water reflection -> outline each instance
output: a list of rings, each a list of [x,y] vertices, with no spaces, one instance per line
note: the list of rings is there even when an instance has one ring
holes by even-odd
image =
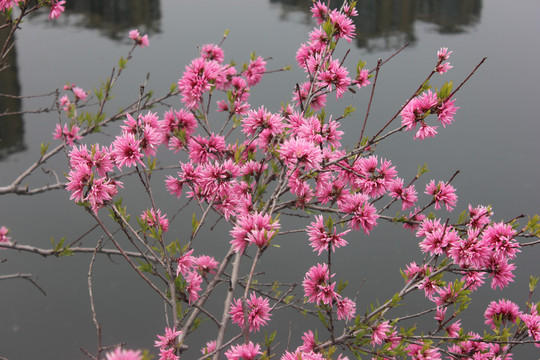
[[[364,48],[371,52],[397,49],[406,43],[414,44],[417,38],[414,25],[419,21],[435,25],[435,31],[442,34],[462,33],[477,25],[480,19],[482,0],[359,0],[356,7],[359,15],[354,19],[357,31],[356,44],[359,48]],[[311,2],[307,2],[303,0],[270,0],[271,3],[281,4],[280,20],[288,20],[291,12],[302,12],[306,14],[305,21],[309,23]],[[343,1],[334,0],[330,2],[332,8],[339,7]]]
[[[138,28],[141,32],[152,34],[160,32],[161,9],[160,0],[95,0],[91,1],[83,0],[71,0],[66,3],[66,15],[77,14],[83,15],[80,22],[74,25],[88,28],[97,29],[103,34],[108,37],[115,40],[124,40],[126,32],[134,28]]]
[[[17,68],[16,55],[16,46],[15,43],[4,59],[2,65],[0,72],[0,98],[0,113],[14,113],[21,111],[21,99],[17,96],[20,96],[20,86]],[[0,117],[0,160],[12,153],[25,150],[26,148],[23,137],[24,133],[24,127],[22,115],[10,115]],[[0,31],[0,44],[3,45],[7,39],[8,31]],[[3,17],[0,21],[0,25],[5,23]]]

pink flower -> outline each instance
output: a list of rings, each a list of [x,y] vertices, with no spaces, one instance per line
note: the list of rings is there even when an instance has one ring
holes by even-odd
[[[146,46],[149,46],[149,42],[148,35],[146,35],[146,34],[142,36],[140,35],[138,30],[136,29],[129,31],[129,38],[130,38],[135,41],[135,43],[141,47],[142,48]]]
[[[220,47],[213,44],[204,44],[201,50],[201,57],[205,59],[206,60],[211,60],[215,61],[219,63],[222,63],[224,59],[224,52]]]
[[[260,350],[259,344],[255,344],[250,341],[246,344],[239,345],[233,346],[232,345],[230,349],[226,351],[225,355],[227,358],[227,360],[255,360],[258,355],[264,354]]]
[[[221,156],[227,150],[224,137],[219,135],[216,135],[212,133],[209,138],[199,136],[190,138],[190,141],[188,142],[189,156],[192,161],[196,163],[206,163],[212,159],[214,160]]]
[[[135,166],[138,164],[145,166],[141,159],[143,158],[143,154],[140,150],[141,141],[136,139],[133,134],[128,134],[124,133],[123,135],[117,136],[115,141],[112,143],[114,149],[113,152],[115,162],[118,168],[120,168],[124,166],[128,167]]]
[[[316,19],[319,26],[320,25],[326,20],[326,18],[330,11],[328,7],[323,3],[319,0],[316,2],[314,2],[312,8],[311,6],[312,17]]]
[[[160,348],[160,349],[170,347],[174,348],[175,347],[178,336],[183,332],[181,331],[176,331],[172,328],[166,327],[165,330],[165,334],[164,336],[158,335],[157,336],[159,340],[156,340],[154,346]]]
[[[316,216],[316,221],[311,223],[311,225],[307,227],[307,232],[309,236],[311,245],[318,254],[319,256],[324,250],[328,251],[329,248],[332,247],[332,251],[335,251],[336,247],[341,247],[346,245],[347,241],[342,238],[345,234],[351,231],[350,229],[338,234],[335,227],[330,228],[328,232],[325,228],[323,216],[321,215]]]
[[[434,180],[431,180],[426,186],[425,194],[432,195],[435,202],[435,209],[438,210],[441,208],[441,204],[445,205],[448,211],[452,211],[457,202],[457,196],[455,193],[455,188],[451,185],[449,183],[445,183],[441,181],[436,185]]]
[[[497,287],[502,288],[506,287],[509,283],[515,281],[512,279],[516,276],[512,273],[516,268],[515,264],[509,263],[507,258],[500,254],[493,254],[489,260],[487,267],[490,270],[489,275],[492,279],[491,287],[494,289]]]
[[[157,209],[155,212],[153,208],[144,212],[141,216],[142,220],[146,222],[149,227],[153,227],[160,228],[164,232],[168,231],[169,226],[169,222],[165,215],[161,215],[161,210]]]
[[[195,263],[195,259],[192,255],[193,251],[193,249],[191,249],[180,257],[177,262],[177,277],[181,274],[183,275],[181,276],[186,276],[189,270],[193,267]]]
[[[182,100],[189,109],[197,109],[202,99],[203,94],[211,89],[213,85],[221,74],[222,70],[222,66],[217,61],[209,61],[201,57],[193,60],[190,65],[186,66],[185,70],[182,77],[178,82],[178,88],[183,97]]]
[[[493,330],[497,329],[496,322],[502,326],[506,326],[506,322],[509,321],[513,323],[516,323],[517,318],[522,316],[522,313],[517,305],[509,300],[502,299],[497,302],[491,301],[484,314],[485,320],[485,324],[490,325]]]
[[[195,266],[198,270],[203,276],[208,273],[216,273],[213,270],[217,268],[219,264],[213,257],[205,255],[201,255],[201,256],[195,258]]]
[[[159,360],[179,360],[179,355],[178,357],[175,353],[176,349],[171,347],[172,348],[164,348],[160,349]]]
[[[488,226],[483,233],[483,239],[490,247],[494,249],[495,253],[510,258],[515,258],[518,252],[520,252],[520,244],[515,239],[516,232],[511,225],[501,222]]]
[[[190,305],[197,300],[199,296],[198,292],[202,290],[201,286],[200,286],[203,280],[201,276],[198,272],[194,271],[190,271],[185,277],[186,283],[187,281],[186,291],[188,295],[189,306]]]
[[[459,332],[461,329],[461,320],[458,320],[458,321],[446,327],[445,329],[447,333],[448,337],[457,337],[459,336]]]
[[[64,0],[52,0],[51,3],[50,7],[49,20],[53,20],[59,17],[64,11],[65,10],[64,5],[66,1]]]
[[[376,208],[371,204],[369,202],[369,198],[365,195],[361,193],[356,193],[344,197],[343,201],[339,202],[338,206],[341,211],[351,216],[349,220],[349,227],[357,231],[361,227],[367,235],[377,224],[377,220],[379,216],[376,212]]]
[[[534,340],[538,342],[534,344],[536,347],[540,347],[540,317],[535,309],[529,314],[520,315],[520,317],[523,321],[528,330],[528,335]]]
[[[342,38],[346,40],[349,44],[355,36],[355,26],[352,20],[345,14],[337,10],[333,10],[330,14],[330,20],[334,26],[334,35],[336,40]]]
[[[253,293],[251,293],[250,298],[243,301],[240,299],[235,299],[231,307],[230,311],[232,322],[238,324],[241,328],[245,328],[245,319],[247,319],[250,332],[258,332],[261,326],[265,326],[270,318],[271,316],[269,303],[267,298],[258,297]]]
[[[348,321],[354,318],[356,310],[356,304],[350,299],[346,297],[345,298],[339,299],[337,301],[337,312],[338,320],[340,320],[345,319],[347,323]]]
[[[373,332],[371,338],[371,345],[374,346],[377,344],[380,344],[387,339],[388,336],[387,333],[391,332],[391,328],[392,328],[388,321],[384,321],[384,322],[378,324],[372,328]]]
[[[439,352],[439,348],[433,348],[429,346],[425,346],[421,341],[419,344],[415,344],[411,343],[404,349],[410,357],[411,356],[412,360],[440,360],[441,356]]]
[[[266,61],[260,56],[255,59],[250,61],[247,70],[242,73],[246,78],[247,82],[249,86],[253,86],[259,83],[262,77],[266,70]]]
[[[345,92],[351,84],[351,80],[348,75],[349,75],[347,68],[343,67],[340,63],[338,59],[334,60],[331,60],[322,71],[319,72],[317,79],[320,86],[327,87],[330,92],[332,86],[334,86],[336,93],[336,98],[342,97]]]
[[[11,238],[12,237],[7,236],[8,232],[9,234],[9,229],[4,226],[1,226],[0,229],[0,243],[9,243]]]
[[[80,128],[76,125],[72,125],[68,128],[68,124],[64,124],[63,129],[60,124],[56,124],[55,132],[54,130],[53,134],[55,139],[63,139],[69,147],[74,145],[74,141],[82,139],[82,136],[78,135]]]
[[[287,140],[283,143],[278,151],[281,158],[290,169],[298,165],[303,166],[308,170],[315,170],[320,169],[322,158],[322,150],[314,143],[298,137]]]
[[[127,350],[117,347],[116,349],[110,352],[106,353],[106,359],[109,360],[141,360],[142,356],[141,351]]]
[[[327,264],[319,264],[310,268],[306,274],[303,281],[304,292],[309,302],[315,302],[319,305],[321,301],[324,304],[330,304],[334,300],[336,300],[341,297],[333,290],[335,286],[335,282],[330,284],[330,277]]]
[[[78,87],[73,87],[72,90],[75,96],[76,100],[83,100],[83,101],[87,98],[88,94],[82,88]]]
[[[389,194],[392,198],[401,199],[402,203],[402,210],[408,209],[414,205],[418,199],[417,197],[417,193],[413,184],[407,188],[403,188],[403,179],[397,178],[393,181],[389,182],[388,191],[389,191],[388,196]]]
[[[272,221],[271,216],[267,214],[261,214],[257,212],[245,215],[238,218],[236,223],[230,233],[233,238],[230,243],[234,246],[236,252],[243,252],[249,243],[254,243],[261,248],[267,246],[269,240],[277,233],[280,228],[280,223],[276,220]]]

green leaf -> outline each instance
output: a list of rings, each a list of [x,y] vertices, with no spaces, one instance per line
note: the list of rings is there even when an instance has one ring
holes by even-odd
[[[448,98],[452,91],[453,83],[451,80],[450,82],[446,82],[441,88],[438,93],[438,95],[439,99],[444,101],[445,100]]]
[[[344,114],[343,117],[346,117],[350,115],[356,111],[356,108],[351,106],[349,106],[344,110]]]
[[[40,146],[40,151],[41,157],[43,157],[48,149],[50,144],[49,141],[48,143],[44,144],[46,143],[41,143]]]
[[[429,170],[427,166],[427,163],[426,163],[422,166],[418,165],[418,171],[417,176],[420,176],[424,174],[429,172]]]
[[[196,230],[199,224],[199,223],[196,217],[195,213],[193,213],[192,220],[192,232],[194,233]]]

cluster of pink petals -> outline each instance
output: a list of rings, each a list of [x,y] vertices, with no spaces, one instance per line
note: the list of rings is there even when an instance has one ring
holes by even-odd
[[[456,190],[451,184],[440,181],[436,184],[434,180],[431,180],[426,186],[425,193],[432,196],[435,203],[435,209],[438,210],[441,208],[441,205],[445,205],[448,211],[452,211],[456,204],[457,200]]]
[[[334,252],[335,249],[346,245],[347,241],[343,239],[344,234],[345,235],[352,230],[349,229],[338,234],[336,228],[326,230],[323,217],[319,215],[315,217],[316,221],[311,223],[311,225],[307,227],[307,234],[309,235],[309,239],[310,243],[314,250],[320,255],[324,251],[329,251],[330,246]]]
[[[508,321],[516,324],[516,320],[522,315],[522,313],[517,305],[509,300],[502,299],[497,302],[495,301],[490,302],[490,303],[484,314],[485,324],[489,325],[492,329],[496,330],[496,321],[498,321],[501,325],[505,326]]]
[[[527,328],[529,336],[535,341],[536,341],[535,346],[540,348],[540,316],[535,305],[533,305],[531,312],[528,314],[521,314],[520,317],[523,322]]]
[[[420,127],[413,138],[422,140],[428,137],[433,137],[437,134],[436,130],[437,126],[428,126],[425,120],[430,114],[436,114],[439,122],[445,127],[454,121],[454,116],[458,108],[454,104],[456,99],[438,99],[437,93],[432,93],[430,89],[416,97],[410,100],[402,110],[400,114],[402,119],[401,124],[408,130],[415,130],[420,122]]]
[[[254,343],[250,341],[250,342],[244,344],[238,345],[232,345],[230,349],[225,352],[225,357],[226,355],[227,360],[254,360],[258,358],[258,355],[262,355],[259,344]]]
[[[165,335],[157,335],[158,339],[155,342],[154,346],[160,350],[160,360],[177,360],[180,358],[176,354],[177,339],[183,331],[177,331],[173,328],[165,327]]]
[[[117,347],[116,349],[112,351],[105,354],[106,360],[142,360],[143,356],[140,350],[132,350],[122,349],[121,347]]]
[[[135,41],[136,45],[139,45],[141,48],[149,46],[149,42],[148,35],[146,34],[141,36],[138,30],[134,29],[128,32],[130,33],[128,34],[129,38]]]
[[[280,228],[280,223],[276,220],[272,221],[271,216],[267,214],[262,214],[258,212],[247,214],[238,218],[236,224],[230,232],[230,234],[233,238],[230,243],[234,246],[236,253],[242,253],[249,244],[255,244],[257,247],[262,248],[266,247],[271,239],[276,235]]]
[[[405,350],[412,360],[441,360],[440,348],[434,348],[430,346],[425,346],[422,341],[418,343],[412,343],[407,346]]]
[[[169,222],[167,218],[166,219],[166,214],[162,215],[160,209],[155,210],[151,209],[146,211],[141,215],[141,219],[146,223],[148,227],[153,227],[157,229],[161,229],[163,232],[167,232],[169,228]]]
[[[352,229],[357,230],[361,227],[367,235],[377,224],[378,215],[375,207],[369,202],[369,198],[367,195],[360,193],[355,193],[344,197],[343,201],[339,202],[339,210],[350,216],[349,221],[349,225]]]
[[[251,293],[250,297],[246,299],[235,299],[231,307],[230,312],[232,322],[245,329],[247,325],[250,332],[258,332],[261,326],[265,326],[270,318],[271,318],[269,300],[265,298],[257,296],[253,293]]]
[[[86,146],[74,147],[69,154],[70,160],[70,171],[67,177],[68,181],[66,189],[72,193],[70,199],[76,202],[88,202],[92,209],[95,213],[114,197],[118,192],[118,187],[122,187],[122,183],[108,176],[108,172],[112,171],[113,167],[114,156],[108,147],[100,147],[99,144],[94,144],[89,151]]]
[[[0,243],[9,243],[11,238],[12,237],[7,236],[8,232],[9,234],[9,230],[7,227],[3,226],[1,226],[0,229]]]
[[[64,12],[65,8],[64,6],[66,2],[65,0],[52,0],[50,5],[49,20],[53,20],[57,18]]]
[[[68,146],[73,146],[74,142],[83,138],[79,135],[80,127],[74,124],[69,127],[65,123],[63,127],[59,124],[56,124],[55,130],[53,133],[54,139],[62,139]]]
[[[497,343],[491,342],[488,343],[478,340],[483,338],[478,334],[474,332],[469,332],[467,335],[472,339],[464,341],[457,344],[454,344],[448,347],[448,352],[460,358],[464,358],[477,360],[513,360],[513,355],[509,351],[508,346],[502,346]]]
[[[444,47],[443,47],[437,52],[438,60],[437,65],[435,71],[440,72],[438,73],[442,74],[446,72],[450,69],[452,68],[452,67],[449,62],[445,61],[448,60],[449,56],[452,52],[453,51],[448,51],[448,48]]]

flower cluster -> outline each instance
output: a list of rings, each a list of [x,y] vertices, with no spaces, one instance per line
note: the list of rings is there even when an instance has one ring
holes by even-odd
[[[9,243],[11,238],[12,237],[7,236],[8,232],[9,234],[9,230],[7,227],[3,226],[1,226],[0,229],[0,243]]]
[[[271,316],[269,302],[267,298],[257,296],[253,293],[251,293],[250,297],[246,299],[235,299],[231,307],[230,311],[232,322],[238,324],[241,328],[246,329],[246,324],[250,332],[258,332],[261,326],[265,326],[270,318]]]
[[[165,335],[157,335],[158,339],[155,342],[154,346],[159,349],[159,360],[179,360],[179,356],[176,354],[178,342],[178,337],[181,335],[182,331],[177,331],[173,328],[165,327]]]

